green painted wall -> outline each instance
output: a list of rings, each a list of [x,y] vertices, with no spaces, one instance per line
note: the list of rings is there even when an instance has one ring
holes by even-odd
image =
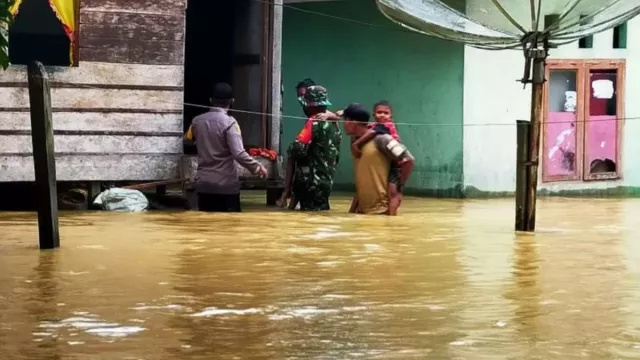
[[[284,7],[283,46],[284,115],[303,116],[295,97],[295,85],[308,76],[327,88],[336,111],[351,102],[359,102],[371,107],[377,100],[386,99],[391,101],[401,137],[416,158],[416,168],[408,186],[410,192],[440,196],[460,196],[463,182],[462,139],[464,49],[462,45],[407,32],[386,19],[377,9],[373,0],[350,0],[346,1],[299,3],[293,6],[310,12]],[[346,137],[342,149],[342,159],[336,179],[336,190],[353,187],[352,161]],[[293,139],[302,126],[304,120],[284,118],[283,151]],[[310,13],[317,12],[374,24],[382,27],[372,27]],[[424,126],[430,124],[443,124],[439,126]]]

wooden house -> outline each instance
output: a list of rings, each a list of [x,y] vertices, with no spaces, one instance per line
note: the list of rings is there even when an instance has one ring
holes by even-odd
[[[25,63],[35,58],[47,67],[51,82],[57,177],[59,181],[94,182],[170,180],[193,174],[192,150],[183,144],[183,134],[193,117],[205,111],[212,85],[219,81],[229,82],[234,87],[238,120],[247,146],[279,149],[280,124],[278,115],[280,111],[280,68],[281,0],[274,3],[251,0],[21,0],[14,9],[15,21],[9,31],[11,67],[0,75],[0,182],[28,182],[34,180],[30,130],[29,103]],[[279,173],[274,165],[272,173],[275,180]]]

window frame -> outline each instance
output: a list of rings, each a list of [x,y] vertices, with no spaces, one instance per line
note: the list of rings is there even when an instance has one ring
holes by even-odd
[[[584,89],[584,66],[579,61],[569,60],[548,60],[545,72],[545,77],[546,81],[544,85],[543,94],[543,127],[541,143],[542,175],[542,182],[579,181],[582,177],[583,166],[578,162],[582,159],[584,142],[583,141],[583,129],[584,108],[581,101],[577,101],[576,112],[576,156],[575,173],[566,175],[551,175],[547,174],[545,165],[546,159],[545,153],[548,128],[549,102],[548,100],[549,92],[549,82],[551,71],[556,70],[576,71],[576,85],[577,99],[582,98]]]
[[[625,59],[603,59],[599,60],[587,59],[554,59],[546,61],[545,77],[546,81],[543,90],[543,119],[541,136],[542,182],[547,183],[574,181],[592,182],[597,181],[618,180],[622,179],[622,142],[624,126],[624,103],[625,95],[626,63]],[[555,70],[576,71],[576,89],[577,95],[576,118],[576,170],[574,174],[564,175],[547,175],[544,165],[547,159],[544,155],[548,130],[549,97],[549,85],[550,73]],[[585,141],[588,137],[588,112],[590,101],[590,88],[589,75],[591,70],[617,70],[616,103],[617,122],[616,135],[616,172],[589,174],[590,166],[585,159],[586,152]]]
[[[81,7],[81,0],[74,0],[74,19],[76,23],[76,28],[74,34],[74,42],[75,46],[73,49],[73,64],[71,64],[71,67],[78,67],[80,62],[80,31],[81,25],[80,21],[81,19],[80,15]]]
[[[583,156],[583,181],[618,180],[622,178],[621,168],[622,139],[622,132],[624,128],[624,101],[625,97],[626,61],[622,59],[616,60],[585,60],[585,81],[588,77],[591,70],[616,70],[616,127],[616,172],[589,174],[590,165]],[[585,110],[590,108],[590,96],[585,96],[584,101],[584,106]],[[589,126],[584,126],[584,140],[588,139]],[[590,86],[584,85],[590,92]],[[589,121],[585,118],[585,124]]]

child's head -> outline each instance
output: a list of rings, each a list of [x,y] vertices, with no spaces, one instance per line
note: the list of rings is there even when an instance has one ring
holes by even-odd
[[[377,123],[384,123],[392,121],[392,109],[388,101],[384,100],[377,102],[374,106],[374,118]]]
[[[296,87],[296,91],[297,95],[298,98],[302,98],[305,94],[308,87],[315,86],[316,84],[312,79],[308,78],[306,78],[298,83]]]

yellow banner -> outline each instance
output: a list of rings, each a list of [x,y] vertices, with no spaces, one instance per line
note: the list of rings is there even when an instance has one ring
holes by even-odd
[[[70,40],[70,61],[72,66],[74,63],[74,58],[73,58],[75,43],[76,20],[75,11],[75,0],[49,0],[50,5],[59,20],[62,24],[66,33]]]
[[[19,8],[22,3],[22,0],[15,0],[14,4],[9,8],[10,13],[14,16],[16,16],[17,13]]]

